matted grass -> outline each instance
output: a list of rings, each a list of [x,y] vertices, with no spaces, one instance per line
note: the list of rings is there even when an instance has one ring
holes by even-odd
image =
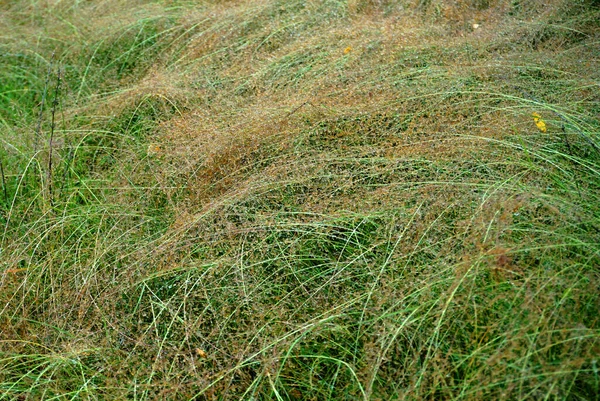
[[[242,399],[246,400],[433,399],[596,399],[600,389],[599,367],[600,113],[598,50],[600,10],[594,1],[319,1],[97,1],[0,1],[0,155],[2,183],[0,194],[0,399]]]

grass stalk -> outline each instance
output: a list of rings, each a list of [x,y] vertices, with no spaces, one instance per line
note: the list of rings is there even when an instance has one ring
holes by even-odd
[[[53,190],[53,177],[52,173],[53,165],[53,152],[56,145],[54,138],[55,130],[55,121],[56,113],[59,102],[60,91],[61,85],[61,68],[59,67],[57,71],[56,80],[56,85],[54,89],[54,96],[52,104],[51,113],[51,120],[49,140],[48,144],[49,152],[47,172],[47,180],[48,196],[49,202],[51,207],[54,207]]]

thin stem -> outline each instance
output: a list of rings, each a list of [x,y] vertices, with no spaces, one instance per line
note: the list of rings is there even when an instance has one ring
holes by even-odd
[[[53,206],[52,172],[53,152],[54,142],[55,120],[56,111],[58,103],[61,80],[61,70],[59,66],[57,73],[57,77],[55,90],[51,113],[51,126],[49,142],[49,154],[47,178],[48,180],[48,193],[49,197],[50,205]]]
[[[3,191],[5,201],[8,206],[8,199],[6,183],[3,165],[2,161],[0,159],[0,173],[2,181]]]
[[[43,114],[45,103],[49,85],[50,77],[52,70],[55,53],[53,52],[50,59],[50,63],[49,63],[44,87],[38,115],[38,121],[36,129],[36,134],[34,140],[34,154],[36,154],[39,146],[40,139],[42,134],[41,132],[42,128]]]

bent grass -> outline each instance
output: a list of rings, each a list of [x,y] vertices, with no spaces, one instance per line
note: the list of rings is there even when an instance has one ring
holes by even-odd
[[[573,8],[557,0],[532,18],[525,9],[542,5],[532,2],[424,2],[417,7],[405,1],[316,3],[267,1],[167,5],[142,1],[126,9],[115,0],[96,5],[77,2],[15,2],[1,6],[4,30],[0,105],[3,183],[0,291],[0,399],[530,399],[594,399],[598,389],[598,189],[599,177],[597,72],[593,55],[599,10],[587,2]],[[42,106],[52,52],[63,69],[61,99],[53,113]],[[47,202],[47,182],[54,182],[52,202]]]

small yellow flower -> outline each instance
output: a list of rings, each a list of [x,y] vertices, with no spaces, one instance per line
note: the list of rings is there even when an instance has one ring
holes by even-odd
[[[345,54],[349,54],[352,50],[353,49],[349,46],[345,48],[343,52]]]
[[[546,124],[539,114],[535,112],[533,113],[532,114],[533,118],[536,125],[541,132],[546,132],[547,130]]]
[[[151,143],[148,147],[147,151],[148,155],[156,155],[162,152],[162,149],[160,145],[155,143]]]

